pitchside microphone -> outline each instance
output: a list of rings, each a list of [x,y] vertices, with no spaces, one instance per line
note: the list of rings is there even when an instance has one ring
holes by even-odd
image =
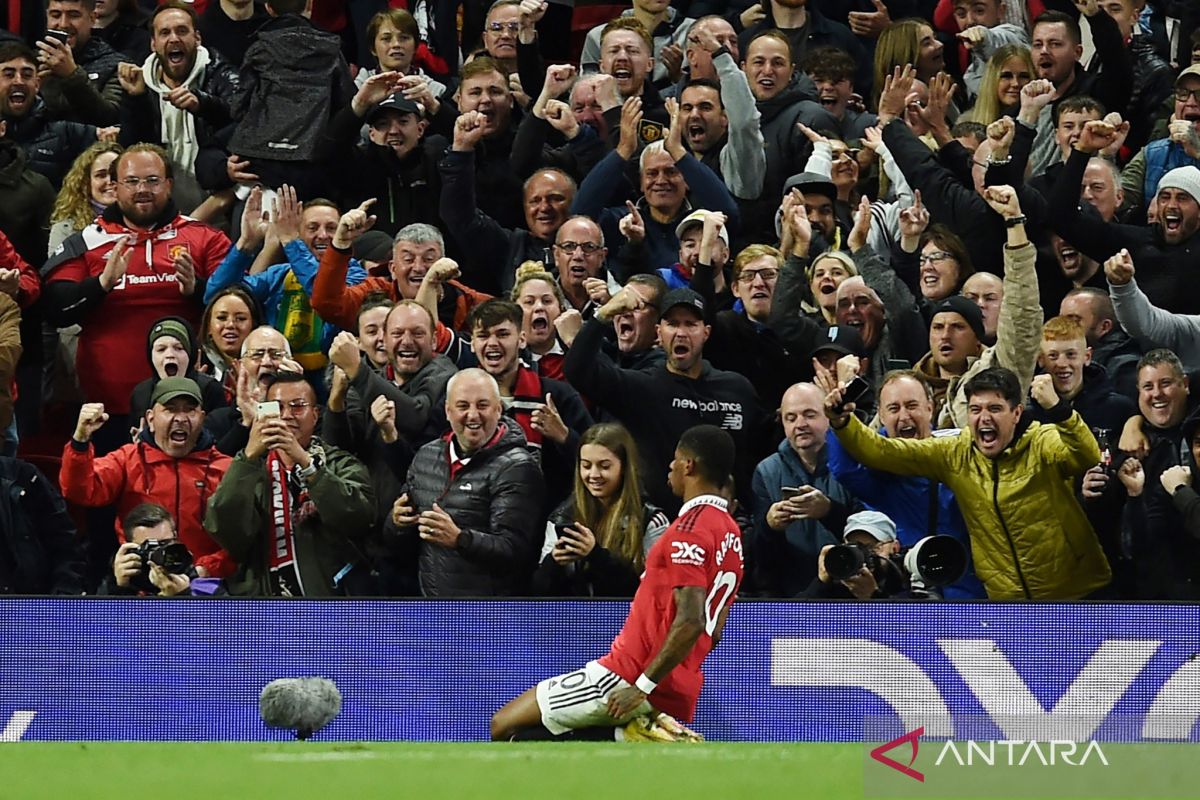
[[[335,718],[341,709],[341,695],[335,684],[326,678],[310,677],[277,679],[267,684],[260,694],[259,707],[261,717],[268,727],[295,730],[297,739],[306,740]]]

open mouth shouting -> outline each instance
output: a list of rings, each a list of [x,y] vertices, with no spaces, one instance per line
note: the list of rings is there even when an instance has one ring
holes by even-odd
[[[1161,217],[1164,233],[1170,236],[1174,235],[1176,236],[1182,231],[1183,221],[1182,213],[1177,209],[1169,209],[1161,212]]]
[[[976,427],[976,438],[984,452],[992,452],[998,449],[999,439],[999,432],[997,428],[990,424],[981,424]]]
[[[614,324],[618,346],[632,346],[636,338],[636,327],[631,315],[626,314],[615,318]]]
[[[503,347],[497,344],[493,345],[487,345],[483,348],[480,359],[485,370],[492,373],[495,373],[500,371],[506,359],[506,355]]]
[[[167,377],[173,377],[181,375],[180,364],[172,358],[164,361],[163,366],[163,370]]]
[[[419,365],[420,359],[420,351],[409,347],[402,346],[395,351],[395,359],[397,367],[404,369],[414,369]],[[377,348],[377,350],[383,350],[382,346]]]
[[[173,445],[182,446],[186,444],[191,432],[190,427],[185,423],[172,423],[168,435],[168,439]]]
[[[613,67],[612,75],[616,82],[619,89],[624,93],[628,89],[632,88],[633,80],[633,73],[630,68],[623,66]]]
[[[897,423],[895,430],[895,438],[913,439],[917,438],[919,434],[919,429],[913,420],[909,419]]]
[[[7,103],[11,112],[18,114],[22,114],[31,104],[33,95],[29,90],[21,86],[12,86],[9,91]]]

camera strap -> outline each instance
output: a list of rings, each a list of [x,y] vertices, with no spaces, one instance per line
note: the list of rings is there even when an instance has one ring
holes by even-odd
[[[940,482],[935,479],[930,479],[929,509],[927,517],[927,536],[936,535],[938,526],[939,498]]]

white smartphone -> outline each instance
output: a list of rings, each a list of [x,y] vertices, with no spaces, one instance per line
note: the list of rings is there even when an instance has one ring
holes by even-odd
[[[267,416],[271,416],[280,417],[280,405],[278,401],[261,401],[257,403],[256,412],[256,416],[260,417]]]

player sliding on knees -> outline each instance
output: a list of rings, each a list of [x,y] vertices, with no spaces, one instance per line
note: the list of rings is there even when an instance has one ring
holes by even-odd
[[[722,492],[734,467],[735,447],[729,434],[715,426],[701,425],[688,430],[680,437],[667,478],[672,491],[683,500],[682,511],[647,555],[645,571],[626,620],[607,655],[576,671],[541,681],[496,712],[491,719],[492,740],[599,739],[641,741],[698,741],[702,738],[675,719],[691,722],[703,681],[701,666],[707,654],[717,645],[744,572],[740,529],[730,515]]]

